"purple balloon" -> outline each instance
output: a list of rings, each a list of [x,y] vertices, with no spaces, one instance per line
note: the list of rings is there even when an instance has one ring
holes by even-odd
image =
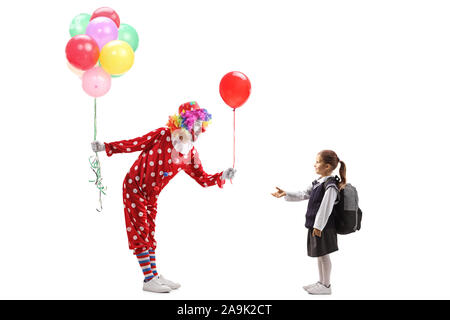
[[[85,92],[89,95],[96,98],[100,97],[106,94],[110,90],[111,84],[111,76],[99,66],[91,69],[85,72],[82,77],[82,87]]]
[[[93,38],[98,44],[100,51],[104,45],[111,41],[118,39],[118,30],[117,26],[114,21],[108,18],[104,17],[98,17],[91,20],[88,25],[86,30],[86,34]]]

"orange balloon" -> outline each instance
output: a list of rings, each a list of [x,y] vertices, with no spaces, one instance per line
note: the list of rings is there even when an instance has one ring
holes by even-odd
[[[70,71],[71,71],[80,78],[82,78],[83,75],[85,71],[78,69],[73,66],[68,62],[67,61],[67,65]]]

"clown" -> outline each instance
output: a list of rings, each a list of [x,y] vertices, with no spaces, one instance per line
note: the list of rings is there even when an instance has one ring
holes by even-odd
[[[153,292],[169,292],[180,287],[180,285],[165,278],[157,273],[155,254],[157,243],[155,239],[155,220],[157,212],[157,200],[160,193],[173,177],[183,170],[194,179],[203,187],[218,185],[221,189],[227,179],[232,179],[236,172],[233,168],[211,175],[204,172],[198,154],[193,145],[201,133],[205,131],[211,119],[211,115],[205,109],[201,109],[196,102],[189,102],[179,106],[179,113],[170,117],[166,127],[159,128],[139,138],[108,143],[92,142],[92,148],[94,152],[105,151],[109,157],[117,153],[128,153],[140,151],[141,153],[125,177],[123,184],[123,198],[126,228],[129,246],[137,258],[144,274],[143,290]]]

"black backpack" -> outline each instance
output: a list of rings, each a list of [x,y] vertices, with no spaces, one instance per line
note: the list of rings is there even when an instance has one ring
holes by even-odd
[[[361,228],[362,212],[358,204],[359,202],[358,193],[355,187],[350,184],[346,184],[344,188],[340,190],[339,197],[339,202],[334,206],[335,218],[335,225],[337,234],[343,235],[355,232]]]

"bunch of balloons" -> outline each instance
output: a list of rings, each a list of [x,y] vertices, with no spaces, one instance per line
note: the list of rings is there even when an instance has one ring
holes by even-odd
[[[68,42],[65,50],[69,68],[71,70],[82,79],[82,88],[89,95],[95,98],[103,96],[110,90],[112,77],[118,77],[126,73],[134,65],[134,56],[139,44],[139,38],[135,29],[131,25],[121,23],[118,14],[112,9],[105,6],[94,11],[92,15],[82,13],[78,15],[72,20],[69,31],[72,38]]]

